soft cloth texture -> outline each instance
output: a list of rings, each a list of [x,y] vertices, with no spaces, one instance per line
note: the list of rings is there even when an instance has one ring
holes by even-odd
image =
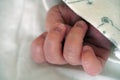
[[[119,79],[120,69],[118,68],[120,65],[118,64],[112,63],[108,61],[102,74],[95,77],[92,77],[88,75],[79,67],[75,67],[67,65],[65,66],[58,66],[46,64],[37,64],[32,60],[30,52],[30,47],[31,43],[37,36],[41,34],[44,30],[45,25],[44,25],[46,13],[49,8],[57,3],[61,2],[56,0],[51,0],[48,5],[46,2],[50,0],[0,0],[0,80],[89,80],[115,80]],[[114,69],[114,71],[111,70]]]

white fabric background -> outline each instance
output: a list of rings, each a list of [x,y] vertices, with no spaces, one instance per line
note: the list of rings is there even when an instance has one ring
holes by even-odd
[[[4,0],[0,0],[0,80],[89,80],[117,80],[119,79],[120,69],[118,68],[120,65],[118,64],[112,63],[108,61],[102,74],[95,77],[92,77],[88,75],[79,67],[74,67],[66,65],[67,66],[57,66],[45,64],[40,64],[40,65],[33,63],[35,62],[31,59],[30,50],[30,46],[32,41],[39,35],[44,31],[44,24],[46,12],[46,10],[50,8],[51,5],[53,5],[53,1],[55,3],[57,3],[57,0],[51,0],[51,4],[49,1],[49,5],[46,4],[46,8],[45,5],[45,1],[48,1],[46,0]],[[114,68],[114,72],[113,70]]]

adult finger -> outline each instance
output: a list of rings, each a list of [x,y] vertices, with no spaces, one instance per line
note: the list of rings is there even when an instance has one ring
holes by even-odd
[[[31,46],[32,50],[31,48],[32,52],[31,50],[32,53],[32,56],[33,60],[37,63],[41,63],[46,62],[44,54],[43,47],[46,35],[47,35],[47,32],[44,33],[38,37],[38,38],[33,41]]]
[[[81,51],[83,44],[84,38],[88,28],[87,24],[83,21],[78,21],[70,31],[66,39],[64,49],[64,57],[67,62],[72,65],[80,65],[81,63],[80,54],[81,56]]]
[[[49,31],[45,41],[44,49],[45,55],[46,60],[50,63],[53,64],[66,64],[66,60],[65,62],[62,52],[62,44],[64,37],[65,37],[67,28],[66,28],[64,24],[58,24],[60,25],[55,28]]]

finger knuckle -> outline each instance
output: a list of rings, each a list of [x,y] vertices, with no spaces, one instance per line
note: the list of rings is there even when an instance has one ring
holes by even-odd
[[[80,65],[80,52],[77,50],[72,48],[72,49],[68,47],[64,52],[64,57],[67,62],[72,65]]]
[[[52,57],[49,57],[46,59],[48,63],[53,64],[63,64],[59,61],[61,60],[57,60]]]
[[[73,56],[65,56],[65,60],[71,65],[79,65],[79,63],[77,63],[75,57]]]

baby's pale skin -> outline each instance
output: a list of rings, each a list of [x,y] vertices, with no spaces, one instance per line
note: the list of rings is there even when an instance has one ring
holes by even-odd
[[[56,6],[55,6],[49,10],[46,20],[46,32],[45,32],[32,42],[32,56],[35,62],[38,63],[42,63],[47,62],[51,64],[63,65],[68,64],[76,66],[77,65],[81,65],[87,73],[93,76],[94,76],[100,73],[102,70],[107,60],[111,50],[112,45],[110,41],[109,41],[99,32],[91,25],[85,21],[80,17],[77,15],[64,4],[60,4]]]

